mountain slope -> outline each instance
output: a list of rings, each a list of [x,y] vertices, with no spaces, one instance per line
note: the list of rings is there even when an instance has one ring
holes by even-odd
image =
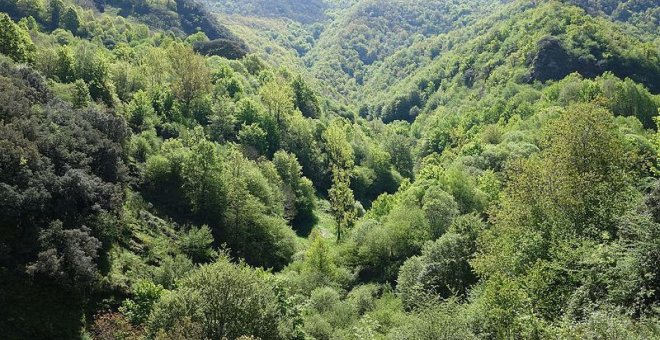
[[[199,49],[211,53],[229,57],[235,60],[244,56],[249,52],[245,42],[218,21],[216,17],[209,14],[202,4],[194,0],[180,0],[166,3],[113,0],[96,0],[88,2],[83,2],[79,9],[95,12],[102,12],[106,11],[146,24],[149,28],[159,30],[167,30],[179,36],[184,36],[202,32],[210,39],[215,48]],[[46,29],[51,31],[60,28],[68,29],[77,35],[89,38],[100,32],[80,30],[82,11],[78,11],[67,3],[60,0],[51,0],[47,9],[42,0],[31,7],[29,2],[9,0],[0,3],[0,11],[7,13],[17,21],[26,15],[30,16]],[[109,36],[104,42],[108,48],[117,43]]]
[[[239,14],[245,16],[262,17],[285,18],[307,24],[317,22],[326,19],[326,10],[331,6],[324,0],[309,0],[305,1],[285,0],[249,0],[245,1],[227,0],[219,1],[208,1],[208,4],[212,7],[223,13],[230,14]]]
[[[604,19],[584,16],[580,9],[551,2],[535,5],[515,3],[470,26],[445,35],[431,38],[397,54],[376,71],[373,80],[365,85],[363,98],[372,106],[361,111],[388,121],[395,119],[414,119],[409,110],[433,111],[433,106],[427,107],[428,102],[436,101],[447,87],[460,86],[469,89],[490,87],[511,80],[518,83],[539,81],[558,80],[573,72],[577,72],[591,78],[608,70],[621,78],[630,77],[646,85],[654,93],[660,90],[659,54],[655,44],[631,37],[626,31]]]
[[[326,27],[313,48],[305,57],[305,61],[318,79],[323,79],[338,94],[345,97],[352,98],[364,82],[368,81],[369,71],[372,67],[400,49],[404,49],[417,40],[449,31],[468,24],[482,13],[489,11],[498,1],[475,2],[438,0],[419,2],[399,0],[386,2],[372,1],[361,1],[336,15],[337,19]]]
[[[623,22],[629,23],[643,31],[656,34],[660,33],[658,30],[660,22],[660,7],[655,0],[647,0],[599,1],[577,0],[568,0],[567,3],[571,3],[584,9],[591,15],[605,15],[612,19]]]
[[[653,8],[647,0],[598,1],[348,0],[308,1],[206,0],[214,16],[194,1],[96,0],[13,0],[0,2],[0,32],[0,307],[0,335],[10,339],[466,339],[660,339],[660,225],[659,42]]]

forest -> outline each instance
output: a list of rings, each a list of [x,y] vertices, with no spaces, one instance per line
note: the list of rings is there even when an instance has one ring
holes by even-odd
[[[21,0],[1,0],[0,5],[0,339],[178,340],[201,339],[383,340],[458,339],[660,339],[660,6],[653,0]]]

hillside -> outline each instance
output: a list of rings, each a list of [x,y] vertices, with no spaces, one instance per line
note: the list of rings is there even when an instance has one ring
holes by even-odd
[[[352,98],[357,92],[361,85],[369,80],[370,69],[397,51],[409,47],[417,40],[447,32],[467,24],[482,13],[487,13],[497,1],[448,1],[444,0],[417,2],[398,0],[385,2],[373,1],[361,1],[337,15],[338,19],[329,24],[321,34],[316,44],[305,57],[305,61],[317,78],[329,82],[328,86],[341,96]]]
[[[428,64],[448,62],[439,55],[450,52],[476,54],[482,51],[467,51],[465,45],[492,44],[496,42],[484,42],[482,37],[487,34],[501,40],[508,38],[517,45],[530,44],[519,39],[536,40],[539,49],[541,37],[536,32],[544,32],[546,36],[559,36],[561,46],[554,46],[552,42],[546,42],[545,50],[539,53],[545,56],[554,53],[556,58],[566,53],[563,60],[537,60],[542,62],[576,66],[571,69],[557,69],[555,75],[541,74],[530,76],[544,81],[550,78],[561,78],[574,70],[590,77],[608,71],[613,71],[622,77],[633,75],[625,68],[635,68],[638,59],[647,57],[625,55],[619,60],[607,60],[602,56],[627,54],[626,49],[635,44],[635,50],[656,54],[658,18],[658,9],[648,1],[591,2],[571,1],[564,2],[583,9],[594,19],[585,23],[546,20],[532,29],[534,36],[523,36],[524,24],[536,19],[545,1],[527,8],[528,4],[516,3],[506,6],[507,1],[479,2],[479,6],[465,1],[449,1],[423,2],[393,1],[385,3],[361,1],[344,8],[326,11],[338,19],[310,25],[292,25],[285,22],[277,24],[286,26],[286,31],[260,26],[250,32],[253,21],[246,19],[250,24],[237,23],[248,37],[254,34],[265,36],[257,42],[253,41],[255,52],[260,53],[267,59],[285,53],[289,59],[292,53],[304,61],[314,77],[320,80],[325,93],[341,101],[349,98],[349,102],[362,102],[376,94],[392,98],[392,94],[382,90],[398,87],[393,83],[416,77],[431,68]],[[588,37],[581,37],[566,31],[582,25],[598,25]],[[502,37],[502,28],[497,33],[493,26],[503,27],[505,17],[513,27],[509,31],[519,35],[515,37]],[[589,58],[583,58],[579,49],[591,49]],[[544,13],[559,18],[570,14],[566,12],[558,13]],[[236,14],[262,16],[258,13],[230,12]],[[651,70],[648,79],[655,79],[657,70]],[[618,37],[613,39],[601,32],[608,32]],[[555,32],[549,24],[558,25],[559,29]],[[529,55],[528,65],[534,60],[534,55]],[[574,56],[563,50],[574,49]],[[597,50],[587,44],[598,44]],[[639,80],[651,87],[650,81]],[[621,21],[631,25],[618,25]],[[572,14],[577,18],[584,14]],[[633,41],[624,41],[631,36]]]
[[[660,186],[658,116],[660,112],[660,41],[657,6],[646,0],[597,1],[349,0],[202,0],[146,1],[136,0],[8,0],[0,5],[0,337],[10,339],[649,339],[660,338]]]
[[[253,0],[243,1],[226,0],[222,1],[207,1],[212,8],[227,14],[239,14],[243,16],[260,17],[285,18],[307,24],[322,21],[326,18],[326,11],[332,6],[324,0],[294,1],[296,0]]]
[[[373,106],[363,108],[362,112],[389,121],[397,119],[410,120],[420,111],[431,111],[437,107],[441,97],[447,97],[444,90],[454,88],[470,91],[480,92],[510,81],[521,84],[559,80],[575,72],[587,77],[594,77],[608,71],[621,78],[629,77],[647,86],[652,92],[657,93],[660,76],[660,57],[656,42],[645,41],[653,36],[631,36],[621,27],[601,18],[589,18],[578,9],[550,2],[536,6],[514,3],[464,29],[460,29],[445,35],[431,38],[416,45],[409,51],[401,51],[373,72],[373,80],[364,86],[363,98]]]
[[[646,32],[653,33],[657,35],[660,21],[660,9],[656,2],[652,0],[597,1],[573,0],[565,1],[582,8],[590,14],[596,16],[603,15],[614,20],[628,23]]]

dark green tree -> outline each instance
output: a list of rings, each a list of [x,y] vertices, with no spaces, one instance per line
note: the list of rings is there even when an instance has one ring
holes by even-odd
[[[295,99],[295,107],[300,110],[305,117],[314,118],[320,118],[321,112],[318,96],[299,74],[292,83],[292,88]]]
[[[72,32],[74,35],[78,33],[81,23],[78,13],[75,8],[69,6],[63,14],[59,22],[59,26],[67,30]]]

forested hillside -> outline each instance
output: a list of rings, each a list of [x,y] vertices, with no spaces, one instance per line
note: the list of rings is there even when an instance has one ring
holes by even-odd
[[[592,15],[604,15],[615,20],[630,23],[643,31],[658,34],[658,24],[660,20],[660,7],[654,0],[631,0],[623,1],[619,0],[601,1],[577,0],[568,0],[567,3],[573,4],[582,8]]]
[[[325,11],[332,5],[323,0],[296,1],[294,0],[259,0],[237,1],[230,0],[224,1],[208,1],[209,5],[221,12],[231,14],[237,14],[255,17],[265,17],[286,18],[308,24],[324,20],[326,17]]]
[[[498,1],[457,1],[435,0],[417,2],[405,0],[393,1],[361,1],[341,13],[322,33],[311,53],[307,54],[305,61],[311,68],[316,77],[328,81],[328,86],[341,96],[354,96],[362,84],[369,80],[371,70],[374,64],[378,64],[398,50],[404,49],[420,39],[444,33],[465,25],[484,13],[488,13]]]
[[[599,17],[585,16],[583,11],[577,8],[551,2],[542,4],[513,3],[468,27],[454,31],[446,35],[433,37],[416,45],[410,51],[402,51],[385,62],[374,74],[374,78],[364,88],[361,113],[379,117],[385,121],[398,120],[412,120],[420,112],[435,109],[445,101],[454,98],[465,100],[464,96],[446,94],[455,91],[482,93],[514,84],[523,85],[562,79],[572,73],[593,77],[609,72],[622,79],[631,78],[657,94],[660,75],[660,53],[657,47],[657,36],[630,34],[622,27]],[[477,96],[478,100],[484,100],[483,96]]]
[[[660,112],[660,10],[654,1],[575,1],[369,0],[267,1],[9,0],[0,2],[0,338],[15,339],[660,339],[660,188],[658,116]]]

